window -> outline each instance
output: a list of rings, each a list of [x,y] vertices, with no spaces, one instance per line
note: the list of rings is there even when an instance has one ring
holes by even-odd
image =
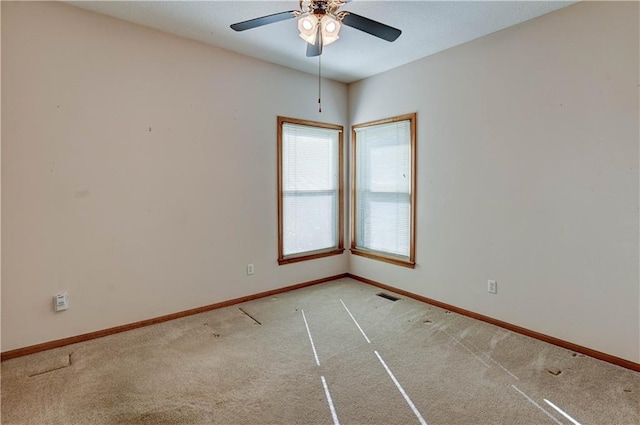
[[[343,130],[342,126],[282,117],[278,117],[278,174],[279,264],[283,264],[333,255],[340,254],[344,251],[343,242],[343,170],[342,160]]]
[[[416,113],[353,126],[352,136],[353,148],[352,166],[353,176],[352,221],[352,234],[351,253],[412,268],[415,264],[415,190],[416,172],[415,167]]]

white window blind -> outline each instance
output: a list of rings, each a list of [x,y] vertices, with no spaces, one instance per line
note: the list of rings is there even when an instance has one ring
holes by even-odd
[[[356,179],[355,206],[356,224],[355,241],[356,247],[392,255],[410,258],[412,211],[411,201],[412,179],[412,147],[411,120],[395,122],[356,128]]]
[[[339,130],[286,123],[282,123],[282,188],[282,256],[289,256],[309,252],[338,248],[339,168]]]

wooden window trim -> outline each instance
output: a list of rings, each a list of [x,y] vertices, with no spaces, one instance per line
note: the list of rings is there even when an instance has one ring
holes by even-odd
[[[415,268],[416,209],[417,169],[416,158],[417,160],[417,136],[416,127],[417,113],[411,113],[389,118],[353,125],[351,135],[352,146],[351,153],[351,221],[350,225],[351,241],[350,251],[352,254],[409,268]],[[412,174],[410,200],[411,204],[409,255],[408,257],[398,256],[383,252],[371,250],[361,247],[356,246],[357,237],[356,233],[357,225],[357,203],[356,199],[357,179],[356,167],[357,145],[356,129],[377,125],[393,123],[410,120],[411,144],[411,172]]]
[[[280,116],[277,116],[277,159],[278,223],[278,264],[281,265],[310,260],[341,254],[344,252],[344,188],[343,140],[344,127],[340,125],[312,121]],[[338,198],[337,247],[332,247],[325,250],[320,250],[284,256],[283,227],[283,192],[282,188],[283,156],[282,148],[283,128],[284,123],[337,130],[339,132],[338,139]]]

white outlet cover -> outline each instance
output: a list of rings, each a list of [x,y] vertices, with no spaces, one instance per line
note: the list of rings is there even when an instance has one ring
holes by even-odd
[[[489,293],[496,294],[497,292],[497,281],[493,280],[488,280],[487,283],[487,289]]]
[[[53,297],[54,299],[54,309],[56,312],[63,311],[68,309],[68,298],[66,293],[64,294],[58,294]]]

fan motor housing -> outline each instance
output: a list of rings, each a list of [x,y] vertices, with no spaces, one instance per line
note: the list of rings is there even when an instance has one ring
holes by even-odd
[[[313,14],[318,15],[324,15],[326,14],[327,6],[327,1],[325,0],[315,0],[317,1],[312,1],[311,5],[310,5],[313,11]]]

